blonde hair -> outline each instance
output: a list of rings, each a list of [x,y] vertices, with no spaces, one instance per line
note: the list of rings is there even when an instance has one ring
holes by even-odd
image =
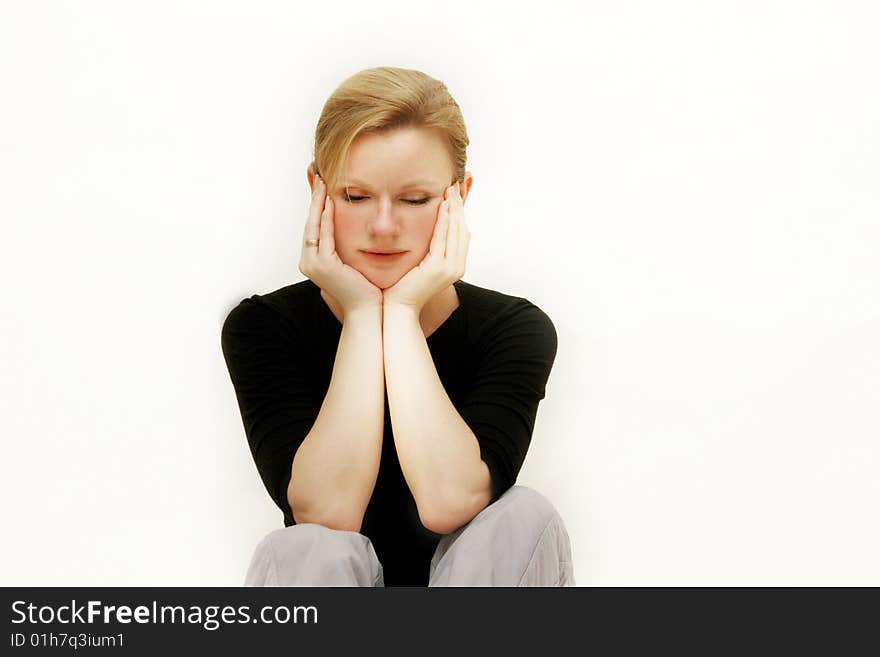
[[[319,173],[332,191],[344,174],[344,168],[351,145],[359,135],[380,132],[405,127],[420,127],[438,129],[442,133],[453,167],[454,181],[464,182],[466,161],[466,149],[469,141],[460,108],[443,83],[418,70],[389,67],[376,67],[363,70],[344,80],[329,97],[323,108],[315,131],[314,158],[309,167],[312,173]]]

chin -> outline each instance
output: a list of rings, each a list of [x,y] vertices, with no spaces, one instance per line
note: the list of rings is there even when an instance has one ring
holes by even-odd
[[[383,274],[364,274],[365,278],[378,288],[384,290],[392,287],[404,276],[391,273],[387,273]]]
[[[418,264],[411,264],[404,261],[398,263],[393,267],[375,267],[364,266],[359,263],[359,267],[353,267],[362,274],[367,280],[378,288],[384,290],[392,287]]]

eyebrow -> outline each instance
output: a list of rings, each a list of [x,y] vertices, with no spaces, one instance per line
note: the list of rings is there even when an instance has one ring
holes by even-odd
[[[437,182],[433,180],[421,179],[408,182],[401,186],[403,188],[420,187],[425,186],[430,187],[437,186]],[[346,182],[343,182],[342,187],[357,187],[369,190],[371,189],[369,185],[361,181],[355,179],[351,179]]]

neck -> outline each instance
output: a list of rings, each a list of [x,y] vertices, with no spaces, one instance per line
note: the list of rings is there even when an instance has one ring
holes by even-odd
[[[450,285],[430,299],[421,310],[419,318],[421,326],[426,337],[439,328],[460,304],[454,285]],[[342,305],[334,298],[321,288],[320,295],[339,322],[343,323],[344,315]]]

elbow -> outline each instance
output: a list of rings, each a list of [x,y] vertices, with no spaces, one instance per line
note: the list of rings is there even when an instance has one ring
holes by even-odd
[[[437,534],[446,535],[453,533],[467,523],[461,521],[455,514],[438,514],[421,521],[426,529]]]
[[[288,490],[288,501],[295,524],[317,524],[334,530],[360,532],[363,520],[363,514],[352,513],[349,509],[341,511],[329,508],[325,505],[311,503],[306,504],[299,498],[294,499]]]
[[[307,524],[318,524],[330,529],[345,531],[360,532],[362,524],[362,517],[358,518],[351,514],[331,513],[321,510],[312,510],[292,509],[292,514],[296,525]]]
[[[423,526],[430,531],[442,535],[452,533],[468,522],[464,518],[460,510],[461,506],[451,504],[441,505],[436,504],[428,508],[421,506],[418,507],[420,520]]]
[[[431,532],[442,535],[447,535],[452,533],[461,527],[461,524],[441,518],[437,520],[431,520],[427,522],[422,522],[423,526]]]
[[[307,516],[305,522],[321,525],[329,529],[359,533],[362,525],[362,520],[351,518],[353,517],[333,516],[319,516],[311,519]]]
[[[419,514],[421,522],[425,528],[435,533],[444,535],[452,533],[473,520],[483,509],[487,507],[491,499],[491,483],[485,489],[474,496],[466,496],[440,504],[424,505],[419,505]]]

